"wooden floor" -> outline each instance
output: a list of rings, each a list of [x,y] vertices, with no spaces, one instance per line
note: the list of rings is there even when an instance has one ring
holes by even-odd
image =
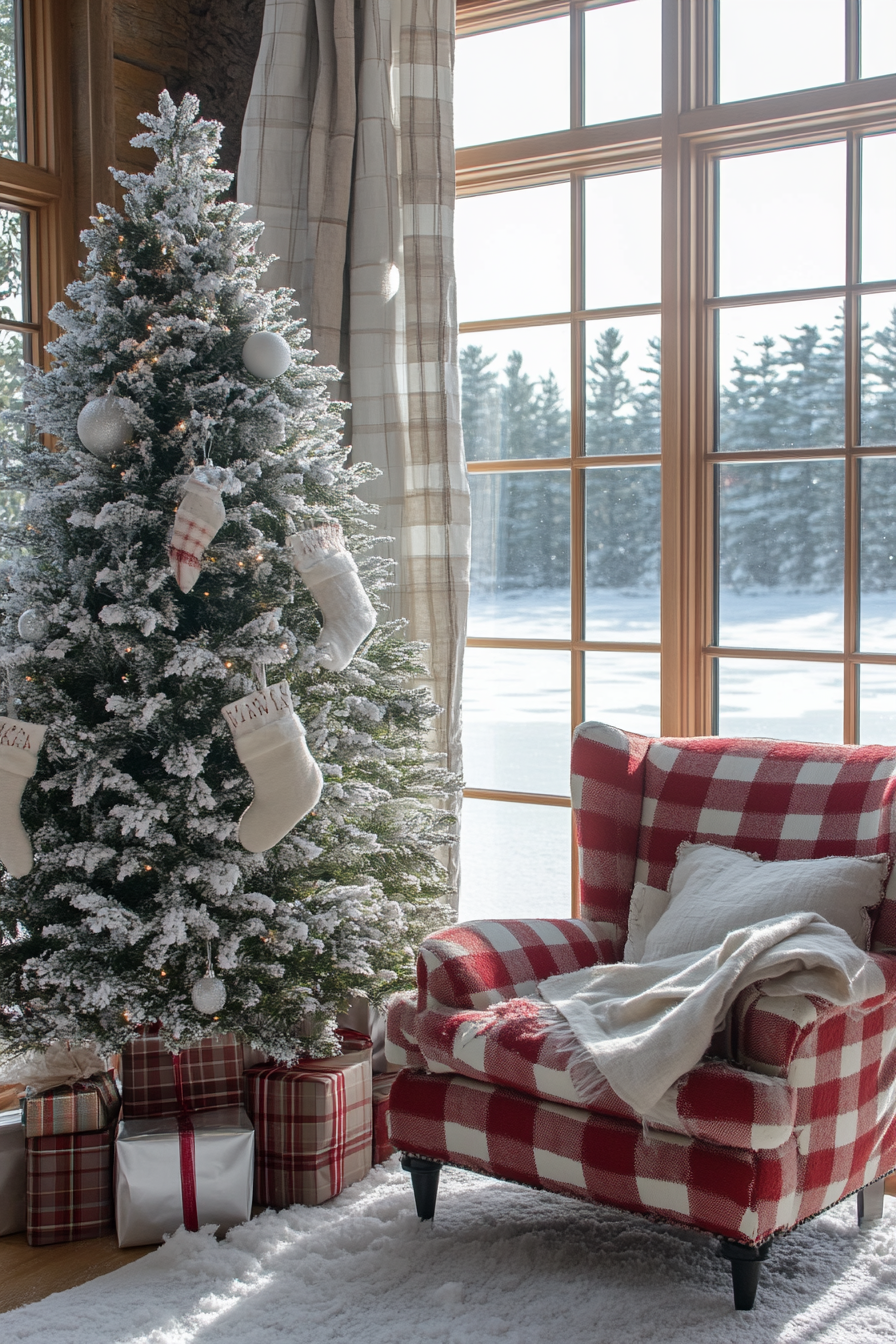
[[[131,1262],[156,1249],[152,1246],[119,1249],[115,1235],[76,1242],[40,1247],[28,1247],[24,1232],[0,1238],[0,1313],[37,1301],[52,1294],[78,1285],[100,1276]]]

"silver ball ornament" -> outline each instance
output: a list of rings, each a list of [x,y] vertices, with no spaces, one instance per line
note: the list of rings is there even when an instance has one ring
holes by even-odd
[[[242,352],[243,361],[248,371],[260,379],[271,380],[281,376],[289,368],[292,358],[292,352],[286,340],[278,334],[270,331],[259,331],[251,334],[244,344]]]
[[[132,438],[133,430],[119,399],[110,393],[87,403],[80,413],[77,422],[77,432],[83,446],[97,458],[106,461]]]
[[[191,995],[194,1006],[198,1012],[207,1015],[212,1015],[216,1013],[224,1006],[227,997],[225,983],[216,977],[210,967],[207,972],[193,984]]]
[[[45,619],[37,609],[31,608],[21,613],[17,623],[18,632],[21,638],[29,643],[38,643],[46,637],[48,627]]]

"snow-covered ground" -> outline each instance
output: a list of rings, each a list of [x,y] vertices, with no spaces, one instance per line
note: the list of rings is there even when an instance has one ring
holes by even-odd
[[[464,680],[464,775],[470,787],[564,794],[568,792],[571,660],[569,653],[539,650],[468,649]],[[569,908],[569,813],[566,809],[468,800],[463,811],[461,918],[517,914],[565,914]],[[840,665],[784,660],[721,659],[719,675],[719,733],[841,742],[843,718],[843,675]],[[721,642],[736,648],[842,650],[842,597],[835,593],[724,593],[721,602]],[[586,656],[586,716],[652,735],[659,732],[659,657],[654,653],[591,653]],[[471,599],[469,634],[488,637],[568,638],[570,605],[566,591],[537,590]],[[657,641],[659,637],[657,594],[600,590],[589,593],[588,639]],[[896,742],[896,668],[868,665],[860,670],[861,740]],[[873,653],[896,653],[896,592],[871,594],[862,604],[861,648]]]

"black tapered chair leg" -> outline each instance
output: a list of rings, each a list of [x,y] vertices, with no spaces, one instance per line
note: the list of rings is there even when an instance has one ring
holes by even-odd
[[[432,1220],[434,1216],[442,1163],[432,1159],[403,1155],[401,1161],[402,1169],[410,1173],[418,1218],[422,1220]]]
[[[719,1251],[723,1257],[729,1260],[731,1267],[734,1304],[737,1310],[752,1310],[757,1292],[761,1264],[767,1258],[771,1242],[766,1242],[759,1246],[748,1246],[722,1237]]]

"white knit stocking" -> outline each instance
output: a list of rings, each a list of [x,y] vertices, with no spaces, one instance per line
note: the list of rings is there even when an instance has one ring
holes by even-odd
[[[26,876],[33,867],[33,853],[30,839],[22,824],[19,809],[26,782],[35,773],[38,754],[44,739],[47,727],[0,716],[0,858],[10,875],[17,878]]]
[[[214,468],[200,466],[195,468],[186,483],[184,494],[178,507],[172,536],[168,551],[169,559],[176,581],[183,592],[189,592],[197,581],[201,568],[204,552],[225,521],[226,516],[221,497],[221,490],[216,478],[221,473]]]
[[[322,775],[306,744],[304,727],[294,711],[289,684],[285,681],[252,693],[224,707],[221,711],[231,730],[238,756],[253,781],[255,792],[253,801],[240,818],[238,837],[240,844],[251,853],[263,852],[278,843],[317,803],[322,789]]]
[[[320,661],[328,670],[341,671],[348,665],[361,643],[376,625],[376,614],[361,583],[355,561],[346,548],[341,524],[331,523],[294,534],[288,538],[294,565],[319,606],[325,621],[315,646],[323,653]]]

